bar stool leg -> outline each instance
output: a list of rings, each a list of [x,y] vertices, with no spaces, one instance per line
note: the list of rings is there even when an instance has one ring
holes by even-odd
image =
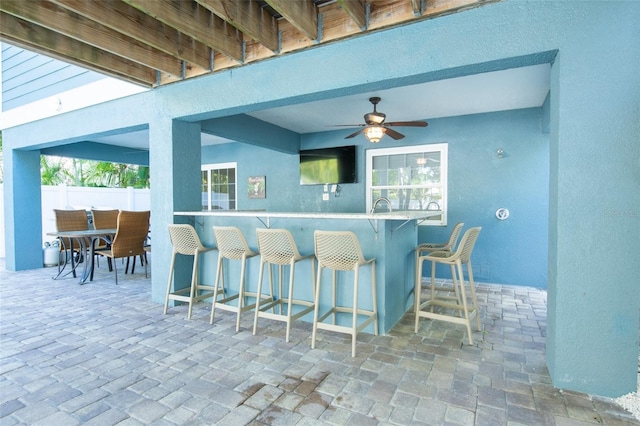
[[[353,304],[352,329],[351,331],[352,339],[352,357],[355,357],[356,349],[357,332],[357,328],[358,302],[359,266],[354,267],[354,281]]]
[[[419,259],[419,256],[416,257],[417,265],[416,267],[417,271],[416,276],[416,280],[414,286],[414,311],[415,317],[414,332],[417,333],[419,324],[419,313],[421,304],[421,300],[422,288],[421,281],[423,266],[423,261]]]
[[[241,314],[245,305],[245,274],[246,258],[243,254],[241,261],[240,285],[239,290],[238,305],[238,309],[236,321],[236,332],[239,332],[240,324]]]
[[[471,263],[470,259],[467,265],[468,273],[471,292],[472,298],[472,305],[473,303],[472,309],[475,313],[476,319],[477,331],[482,331],[478,307],[474,281]]]
[[[292,318],[292,313],[294,286],[295,264],[295,260],[292,260],[289,266],[289,283],[288,287],[287,308],[286,314],[287,318],[286,323],[286,342],[288,343],[290,339],[290,333]],[[282,289],[282,275],[280,277],[279,298],[283,298]],[[282,314],[283,313],[282,308],[283,310],[282,304],[279,304],[279,313]],[[280,273],[282,274],[283,266],[280,266]]]
[[[262,291],[262,287],[264,271],[265,262],[263,258],[261,258],[260,265],[260,269],[258,281],[257,294],[260,295]],[[260,298],[257,298],[254,316],[253,334],[255,337],[257,330],[258,319],[260,308]],[[271,274],[271,270],[270,265],[268,265],[269,275]]]
[[[432,260],[431,265],[431,270],[432,268],[431,275],[431,290],[430,288],[431,294],[431,312],[434,312],[434,307],[433,300],[434,302],[436,296],[435,283],[435,278],[436,264]],[[452,267],[452,271],[453,273],[453,269]]]
[[[278,275],[278,280],[279,290],[278,297],[281,298],[282,296],[282,289],[283,265],[277,265]],[[269,279],[270,295],[272,300],[274,300],[274,288],[273,281],[272,266],[273,265],[269,264]],[[278,303],[278,313],[282,313],[282,308],[281,303]],[[272,305],[271,309],[272,313],[275,313],[275,305]],[[258,301],[260,298],[261,294],[262,293],[258,292]]]
[[[460,294],[462,301],[462,307],[464,315],[466,329],[467,329],[469,344],[473,346],[473,338],[470,323],[468,307],[465,289],[464,286],[464,277],[462,269],[462,265],[459,260],[456,262],[456,266],[458,278],[457,281],[454,274],[454,288],[459,286]]]
[[[322,269],[321,265],[318,265],[318,269],[316,283],[315,294],[314,298],[315,302],[313,321],[312,333],[312,337],[311,348],[315,349],[318,319],[319,312],[320,298],[320,290],[322,281],[321,280]]]
[[[194,298],[196,294],[197,285],[198,283],[197,279],[198,279],[197,275],[198,269],[198,260],[199,256],[197,252],[194,254],[193,267],[191,284],[190,295],[190,299],[188,309],[188,314],[187,319],[191,319]],[[134,259],[134,266],[135,264],[135,257]]]
[[[216,302],[218,299],[218,294],[221,275],[222,277],[222,285],[223,299],[224,297],[224,288],[225,284],[224,271],[224,266],[223,257],[219,255],[217,265],[217,270],[215,284],[213,300],[211,312],[210,317],[210,324],[213,324],[215,312]]]
[[[334,326],[336,324],[337,312],[335,309],[337,305],[336,288],[337,275],[337,271],[336,270],[332,270],[332,307],[334,308],[333,315],[333,322]]]

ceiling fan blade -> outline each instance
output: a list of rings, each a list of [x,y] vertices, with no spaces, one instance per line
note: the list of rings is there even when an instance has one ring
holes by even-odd
[[[427,127],[428,123],[424,121],[407,121],[405,122],[401,121],[397,121],[395,122],[391,122],[385,123],[385,126],[398,126],[417,127]]]
[[[392,139],[397,140],[401,139],[405,137],[404,135],[394,130],[387,127],[385,127],[385,134],[391,137]]]
[[[346,139],[352,138],[358,135],[364,131],[364,129],[361,129],[357,131],[352,134],[349,135],[344,138]]]
[[[347,124],[343,125],[331,125],[331,127],[364,127],[367,125],[365,124]]]

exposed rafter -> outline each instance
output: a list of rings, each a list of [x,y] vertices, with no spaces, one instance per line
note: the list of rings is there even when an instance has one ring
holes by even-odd
[[[367,22],[366,3],[364,0],[337,0],[337,2],[341,7],[353,20],[362,30],[365,30],[367,26]]]
[[[2,39],[17,46],[72,63],[76,65],[129,80],[135,83],[151,86],[156,83],[156,74],[154,70],[99,49],[31,23],[0,11],[0,35]]]
[[[128,4],[138,9],[160,21],[197,40],[213,49],[217,50],[242,63],[243,58],[242,47],[242,35],[224,21],[193,1],[169,1],[147,0],[123,0]]]
[[[278,24],[276,19],[254,1],[209,0],[196,0],[199,4],[238,29],[247,36],[255,40],[275,53],[279,50],[278,35]]]
[[[30,3],[22,0],[2,0],[1,7],[2,11],[29,21],[37,25],[116,55],[155,69],[177,76],[182,76],[182,65],[180,60],[166,53],[137,41],[133,40],[118,32],[97,22],[88,19],[73,12],[51,3],[44,3],[38,8],[31,7]]]
[[[24,48],[112,76],[149,87],[170,83],[296,51],[324,43],[361,35],[367,32],[460,11],[500,0],[168,0],[0,0],[0,39]]]
[[[121,33],[134,40],[139,41],[173,56],[195,66],[205,69],[210,69],[211,49],[199,42],[182,34],[174,28],[165,25],[161,22],[120,1],[68,0],[52,0],[57,4]]]
[[[265,1],[308,38],[314,40],[318,40],[318,9],[314,2],[310,0],[299,0],[295,1],[283,0],[267,0]]]

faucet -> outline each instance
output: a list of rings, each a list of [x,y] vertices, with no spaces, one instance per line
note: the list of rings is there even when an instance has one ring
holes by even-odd
[[[438,203],[434,201],[432,201],[428,203],[426,210],[440,210],[440,207]],[[435,205],[435,209],[432,208],[432,205]]]
[[[377,207],[380,202],[384,202],[386,203],[388,208],[388,212],[392,212],[392,207],[391,203],[389,199],[385,197],[378,197],[374,202],[370,211],[370,213],[375,213]]]

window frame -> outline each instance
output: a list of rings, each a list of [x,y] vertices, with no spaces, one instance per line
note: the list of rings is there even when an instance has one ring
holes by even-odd
[[[381,190],[399,188],[430,188],[439,187],[441,198],[440,207],[442,214],[438,217],[431,219],[427,219],[419,223],[420,225],[437,226],[447,226],[448,198],[448,143],[444,142],[435,144],[410,145],[386,148],[378,148],[366,149],[366,211],[370,212],[373,202],[372,195],[374,190]],[[436,185],[378,185],[374,187],[372,184],[373,178],[373,163],[374,157],[407,154],[433,153],[434,152],[440,152],[440,182]]]
[[[211,175],[213,170],[233,169],[235,192],[234,191],[235,197],[228,199],[229,204],[233,203],[234,207],[227,210],[237,210],[238,194],[237,166],[237,162],[227,162],[223,163],[219,163],[205,164],[201,165],[201,178],[202,176],[202,172],[207,172],[207,208],[205,209],[201,199],[201,205],[204,211],[213,211],[211,184]],[[202,188],[203,182],[201,182],[201,198],[203,193]],[[226,187],[229,187],[228,182]]]

